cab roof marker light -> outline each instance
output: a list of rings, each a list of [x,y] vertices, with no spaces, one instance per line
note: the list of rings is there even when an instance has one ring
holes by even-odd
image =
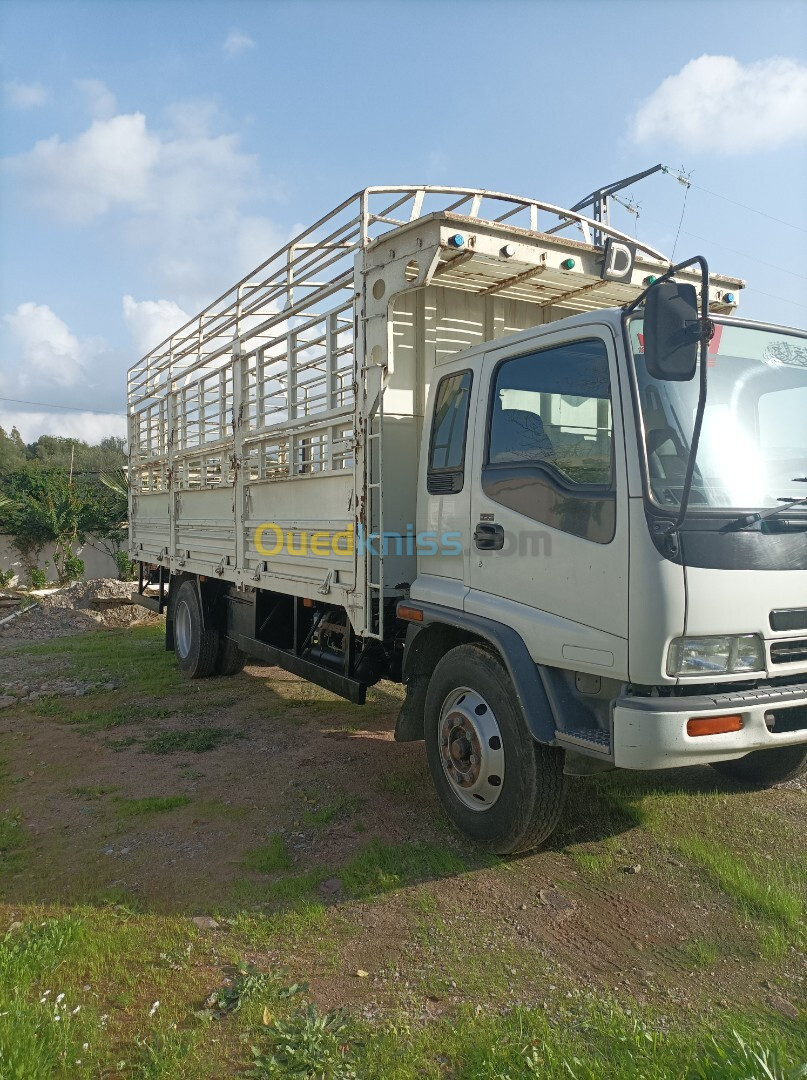
[[[454,248],[460,248],[464,246],[465,242],[464,236],[460,233],[455,233],[448,237],[448,245]]]
[[[724,302],[730,304],[736,303],[736,298],[734,292],[728,292],[724,294]]]
[[[657,279],[655,275],[649,275],[643,279],[643,284],[650,286],[654,284]]]
[[[561,268],[567,270],[571,270],[575,267],[576,263],[573,258],[569,257],[561,262]]]

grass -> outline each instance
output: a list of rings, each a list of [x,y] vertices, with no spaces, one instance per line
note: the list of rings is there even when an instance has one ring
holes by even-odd
[[[721,953],[720,943],[710,938],[694,938],[684,944],[679,951],[683,959],[694,969],[707,968],[715,964]]]
[[[95,786],[77,786],[70,789],[68,793],[72,797],[89,801],[96,801],[101,799],[106,795],[114,793],[117,788],[110,786],[97,785]]]
[[[127,799],[119,798],[115,800],[115,804],[118,816],[122,818],[140,817],[155,814],[164,813],[188,805],[191,801],[189,797],[184,795],[177,795],[173,796],[155,796],[136,799]]]
[[[304,812],[303,821],[307,826],[320,826],[351,817],[361,809],[364,801],[361,796],[354,794],[343,794],[329,804],[317,806]]]
[[[772,877],[770,869],[764,877],[755,872],[747,862],[734,855],[724,846],[692,837],[684,837],[679,842],[679,847],[683,854],[704,870],[715,885],[738,902],[751,915],[756,914],[792,930],[798,929],[803,915],[803,900],[794,889]]]
[[[353,1054],[360,1075],[382,1077],[386,1080],[408,1080],[415,1075],[432,1080],[448,1075],[470,1080],[596,1080],[730,1080],[784,1080],[802,1062],[806,1039],[791,1039],[775,1021],[766,1028],[756,1019],[728,1015],[719,1022],[720,1035],[712,1035],[707,1025],[693,1028],[669,1027],[651,1014],[625,1010],[612,1002],[592,999],[548,1010],[517,1007],[501,1015],[476,1015],[469,1008],[420,1028],[392,1023]],[[765,1062],[770,1071],[763,1072],[760,1062]]]
[[[216,893],[177,885],[175,914],[159,914],[148,881],[115,878],[130,868],[99,857],[103,877],[75,877],[63,894],[83,898],[71,908],[30,905],[15,893],[0,909],[0,1078],[78,1080],[117,1075],[134,1078],[287,1077],[294,1075],[389,1080],[530,1080],[763,1080],[788,1080],[807,1058],[805,1029],[769,1010],[759,982],[801,1006],[797,947],[802,943],[804,858],[796,793],[731,793],[721,779],[679,791],[663,777],[615,775],[570,784],[570,808],[554,844],[536,856],[500,863],[442,837],[435,822],[418,824],[419,843],[373,839],[343,865],[320,854],[322,865],[296,873],[282,836],[265,826],[264,811],[209,796],[239,789],[215,787],[219,757],[201,761],[205,773],[132,755],[131,763],[197,781],[191,810],[175,818],[183,829],[195,818],[252,819],[264,843],[243,855],[244,890]],[[140,727],[124,733],[113,729],[185,709],[221,722],[211,704],[210,685],[184,683],[162,648],[160,627],[58,639],[35,648],[89,683],[113,678],[124,692],[40,702],[27,713],[72,721],[83,731],[111,732],[97,744],[141,747],[175,733]],[[685,1000],[666,999],[667,983],[642,991],[651,1004],[640,1008],[627,984],[613,995],[597,974],[575,979],[551,940],[514,934],[515,919],[531,932],[541,911],[537,900],[520,916],[522,894],[504,891],[506,880],[536,891],[546,880],[617,905],[621,889],[658,904],[660,935],[666,930],[667,901],[677,926],[674,946],[649,943],[639,963],[655,965],[673,950],[686,971],[667,973]],[[26,786],[16,794],[33,826],[29,843],[20,814],[0,815],[0,852],[30,874],[48,874],[48,844],[64,843],[71,833],[42,827]],[[121,820],[142,822],[190,804],[187,795],[122,798],[93,770],[61,779],[63,793],[89,803],[104,799]],[[353,731],[358,713],[320,693],[278,680],[279,714],[329,715],[323,730]],[[314,829],[356,814],[362,800],[321,776],[299,812]],[[369,780],[391,808],[426,781],[407,757],[402,769]],[[354,1000],[347,1015],[314,1008],[299,981],[311,972],[318,1001]],[[9,739],[16,772],[29,773],[25,735]],[[735,1000],[724,978],[736,969],[737,1007],[720,1012],[719,995]],[[691,920],[674,915],[671,907],[694,897],[702,902]],[[324,904],[316,889],[328,877],[339,877],[342,887]],[[214,913],[218,929],[197,930],[190,915]],[[220,704],[251,692],[247,678],[222,694]],[[172,738],[159,753],[197,750]],[[620,866],[641,862],[641,877],[622,876]],[[215,821],[209,835],[245,832]],[[144,703],[136,709],[120,706],[130,691]],[[241,847],[216,865],[239,866]],[[294,971],[266,967],[279,957]],[[368,836],[381,830],[367,813]],[[357,967],[371,969],[370,978],[355,978]],[[106,814],[80,820],[107,825]],[[44,799],[55,789],[48,771]],[[328,850],[319,834],[313,851]],[[0,761],[0,780],[13,791]],[[502,907],[490,899],[502,887]]]
[[[103,631],[55,638],[45,643],[27,646],[20,650],[21,655],[60,660],[60,667],[69,666],[72,677],[92,684],[101,677],[105,682],[114,681],[117,685],[155,697],[178,688],[184,682],[177,669],[174,656],[161,648],[165,630],[160,623],[121,630]]]
[[[222,744],[237,738],[243,738],[241,734],[222,728],[211,727],[194,729],[186,731],[166,731],[145,740],[142,745],[142,751],[157,754],[167,754],[177,752],[193,752],[198,753],[207,752],[215,749]]]
[[[83,1033],[86,1029],[86,1014],[82,1018],[80,1008],[74,1012],[77,1003],[73,994],[61,989],[57,971],[78,953],[83,940],[81,920],[68,916],[19,926],[7,933],[0,947],[0,1000],[4,1001],[0,1015],[0,1075],[9,1080],[23,1080],[62,1075],[65,1061],[80,1059]]]
[[[17,809],[6,811],[0,814],[0,872],[18,871],[22,865],[24,849],[27,841],[21,812]]]
[[[282,870],[289,870],[292,865],[292,859],[287,849],[285,841],[279,834],[273,834],[268,843],[246,853],[242,864],[246,869],[263,874],[270,874]]]
[[[419,881],[439,878],[461,873],[468,869],[466,861],[439,846],[420,843],[392,845],[373,839],[360,854],[344,866],[334,868],[320,867],[304,873],[284,878],[269,885],[266,891],[267,898],[281,903],[295,904],[309,899],[323,880],[337,876],[342,884],[341,896],[357,899],[369,899]]]

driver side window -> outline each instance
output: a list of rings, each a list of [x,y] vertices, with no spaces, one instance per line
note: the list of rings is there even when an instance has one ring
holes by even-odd
[[[586,339],[503,360],[494,372],[490,394],[487,450],[481,484],[489,498],[527,517],[598,543],[609,543],[616,533],[613,452],[613,423],[608,354],[602,339]]]

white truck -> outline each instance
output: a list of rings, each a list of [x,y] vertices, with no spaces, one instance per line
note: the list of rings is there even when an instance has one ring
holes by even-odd
[[[294,672],[358,703],[378,679],[402,681],[407,692],[395,728],[396,740],[424,740],[433,781],[448,815],[466,835],[498,854],[534,848],[550,834],[561,811],[565,777],[609,769],[659,769],[705,763],[747,783],[773,783],[797,776],[807,764],[807,464],[807,334],[741,319],[734,314],[743,281],[710,275],[702,258],[673,267],[661,253],[580,212],[496,192],[457,188],[366,188],[322,218],[142,359],[129,373],[130,542],[142,603],[166,612],[166,642],[187,678],[234,674],[250,656]]]

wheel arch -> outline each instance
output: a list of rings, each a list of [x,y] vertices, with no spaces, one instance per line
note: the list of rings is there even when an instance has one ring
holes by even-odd
[[[486,646],[497,654],[509,675],[529,729],[536,741],[548,745],[555,745],[556,718],[540,667],[533,661],[521,636],[512,628],[483,617],[426,603],[409,601],[406,606],[423,612],[423,622],[409,622],[403,660],[403,679],[406,689],[406,696],[396,723],[395,741],[416,741],[424,738],[424,712],[426,692],[430,678],[438,662],[451,649],[459,645],[474,642]]]

